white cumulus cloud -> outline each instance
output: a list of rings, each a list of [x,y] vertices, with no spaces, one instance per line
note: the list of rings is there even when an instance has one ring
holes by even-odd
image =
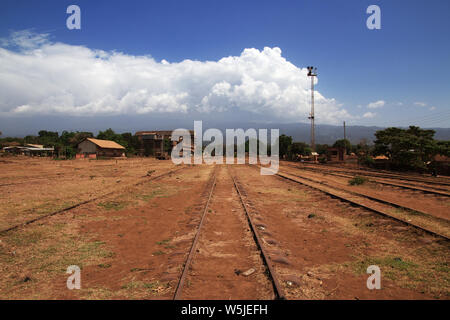
[[[137,115],[157,113],[221,112],[235,109],[264,115],[268,117],[295,121],[306,119],[310,110],[310,83],[306,68],[299,68],[285,59],[280,48],[246,49],[238,56],[225,57],[217,61],[198,61],[186,60],[174,63],[163,60],[159,62],[149,56],[135,56],[117,52],[110,52],[50,41],[48,35],[24,31],[13,33],[9,38],[0,40],[0,113],[7,115],[36,114],[55,114],[84,116],[133,114]],[[344,119],[354,118],[334,99],[325,97],[316,91],[316,117],[320,123],[337,123]]]
[[[367,108],[371,109],[380,108],[384,106],[385,105],[385,101],[381,100],[374,102],[368,104],[367,107]]]
[[[363,118],[369,118],[367,119],[373,118],[377,115],[375,114],[377,113],[367,112],[363,115]]]
[[[414,105],[421,107],[425,107],[428,105],[426,103],[422,102],[414,102]]]

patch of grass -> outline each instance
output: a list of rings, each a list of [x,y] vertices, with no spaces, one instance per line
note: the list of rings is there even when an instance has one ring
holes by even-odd
[[[149,291],[153,294],[158,294],[169,288],[168,284],[166,283],[161,283],[158,281],[150,282],[136,281],[134,280],[122,286],[122,289],[131,290],[136,290],[143,289],[147,291]]]
[[[99,264],[98,267],[103,268],[110,268],[111,266],[111,264],[109,264],[105,263],[107,264],[103,263],[101,264]]]
[[[159,251],[153,252],[154,257],[155,256],[163,255],[166,253],[160,250]]]
[[[136,198],[144,201],[148,201],[154,198],[166,198],[176,194],[181,190],[183,190],[183,187],[177,186],[173,186],[160,184],[156,184],[153,182],[150,183],[151,190],[140,192],[134,196]]]
[[[101,241],[95,241],[93,242],[89,242],[81,246],[78,250],[81,255],[81,259],[89,259],[92,255],[92,257],[109,258],[113,257],[115,255],[110,251],[105,249],[104,247],[105,243]]]
[[[348,184],[352,186],[357,185],[361,185],[369,181],[367,178],[360,176],[355,176],[355,177],[349,180],[348,183]]]
[[[43,237],[43,233],[41,231],[35,230],[30,230],[32,231],[16,232],[15,232],[7,239],[8,243],[9,243],[15,246],[26,246],[37,243],[39,241],[44,238]]]
[[[132,281],[126,284],[121,287],[123,289],[135,289],[139,288],[142,284],[141,282],[137,281]]]
[[[372,265],[376,265],[380,267],[382,276],[392,280],[399,280],[405,276],[412,280],[419,280],[418,275],[417,272],[418,264],[414,263],[415,262],[405,260],[400,257],[395,257],[389,256],[387,257],[367,257],[361,260],[359,260],[353,264],[354,271],[358,274],[362,274],[366,273],[368,266]]]
[[[298,189],[285,189],[263,186],[265,187],[257,187],[253,190],[261,195],[267,196],[262,201],[270,203],[277,202],[277,203],[282,202],[304,202],[308,200],[309,196],[308,192]]]
[[[157,289],[160,285],[161,284],[157,281],[149,283],[145,283],[144,282],[143,287],[147,289],[153,289],[151,290]]]
[[[409,215],[416,216],[425,216],[425,214],[424,213],[413,210],[406,210],[406,211]]]
[[[175,248],[175,246],[171,244],[170,243],[171,240],[169,239],[165,239],[167,240],[164,240],[156,242],[156,244],[164,246],[165,249],[170,249]]]
[[[122,209],[125,208],[126,204],[127,203],[122,202],[112,201],[108,201],[106,202],[98,203],[98,205],[108,211],[113,210],[117,211]]]

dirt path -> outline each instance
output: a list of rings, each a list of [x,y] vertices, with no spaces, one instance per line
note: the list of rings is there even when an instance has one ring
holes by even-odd
[[[243,209],[229,173],[225,166],[220,166],[216,180],[216,184],[208,210],[205,223],[201,231],[196,253],[186,281],[186,287],[183,291],[182,299],[219,299],[223,300],[234,299],[273,299],[274,295],[271,283],[265,274],[266,268],[263,263],[251,232]],[[244,275],[245,271],[252,270],[250,275]]]

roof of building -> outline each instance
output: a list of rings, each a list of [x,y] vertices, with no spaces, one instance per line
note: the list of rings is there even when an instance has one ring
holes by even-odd
[[[101,148],[108,149],[125,149],[124,147],[117,143],[113,141],[107,140],[103,140],[91,138],[89,138],[85,139],[95,144]]]
[[[5,150],[16,149],[27,149],[26,147],[20,146],[12,146],[8,147],[4,147],[3,149]]]
[[[135,133],[136,136],[151,135],[164,135],[171,136],[173,132],[174,131],[170,131],[167,130],[163,131],[139,131]],[[194,133],[194,131],[192,130],[188,130],[192,136]]]
[[[54,148],[37,148],[27,147],[29,148],[25,148],[25,150],[32,151],[54,151]]]
[[[373,158],[375,160],[388,160],[390,159],[386,156],[384,155],[380,155]]]
[[[29,147],[36,148],[40,148],[40,149],[44,148],[44,145],[34,144],[27,144],[24,146]]]

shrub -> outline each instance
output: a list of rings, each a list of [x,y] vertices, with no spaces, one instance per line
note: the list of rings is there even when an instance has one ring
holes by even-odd
[[[362,155],[364,156],[359,157],[359,160],[360,164],[370,167],[373,167],[375,163],[375,161],[371,156],[367,155]]]
[[[349,185],[361,185],[368,181],[368,179],[364,177],[359,176],[355,176],[355,177],[349,180]]]

